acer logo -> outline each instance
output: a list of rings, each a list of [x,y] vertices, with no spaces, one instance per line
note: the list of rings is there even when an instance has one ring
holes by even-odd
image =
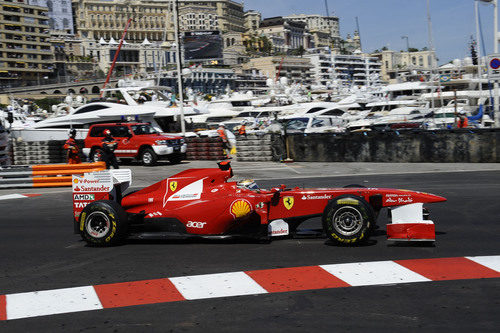
[[[204,227],[206,223],[207,222],[201,222],[189,221],[186,226],[186,227],[191,228],[204,228]]]

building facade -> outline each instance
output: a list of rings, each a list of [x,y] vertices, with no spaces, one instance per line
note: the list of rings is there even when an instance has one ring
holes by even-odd
[[[270,79],[278,79],[282,77],[286,77],[289,83],[300,83],[306,85],[312,84],[313,80],[312,66],[308,58],[284,56],[286,57],[278,56],[268,56],[270,57],[251,58],[248,63],[243,64],[242,70],[247,73],[252,71],[258,73],[258,72]]]
[[[14,81],[31,81],[39,80],[50,74],[53,70],[53,53],[49,40],[50,36],[49,31],[49,25],[48,8],[30,5],[26,2],[19,0],[15,2],[11,1],[0,1],[0,80],[3,85],[15,84]]]
[[[381,64],[377,57],[373,57],[359,53],[352,55],[345,55],[337,54],[329,50],[321,49],[310,50],[310,52],[303,57],[309,58],[313,67],[311,70],[316,84],[326,87],[341,86],[367,86],[376,85],[380,83]]]
[[[273,46],[274,52],[280,53],[283,52],[288,52],[292,50],[296,50],[301,48],[305,49],[313,47],[313,40],[309,32],[308,32],[306,23],[301,21],[293,21],[285,19],[282,17],[265,18],[260,24],[260,26],[256,34],[265,36],[270,40]]]
[[[180,31],[195,31],[218,30],[219,28],[218,17],[217,12],[217,8],[213,6],[208,6],[202,3],[201,4],[195,3],[187,3],[179,8],[179,23]]]
[[[155,41],[174,40],[174,29],[172,1],[162,0],[158,1],[150,0],[112,0],[108,1],[96,0],[72,0],[76,33],[82,38],[94,40],[100,40],[101,37],[107,40],[113,38],[118,41],[123,33],[128,19],[134,19],[128,30],[125,40],[139,44],[146,38],[150,41]]]
[[[69,32],[70,34],[74,34],[74,29],[73,20],[71,0],[27,0],[30,5],[34,5],[48,8],[49,22],[50,29],[52,30]]]
[[[184,7],[189,7],[204,8],[205,12],[217,15],[217,29],[207,29],[210,30],[218,30],[223,33],[232,32],[237,32],[241,33],[245,32],[245,25],[244,8],[243,4],[230,0],[206,0],[202,1],[192,0],[181,0],[179,3],[179,12],[181,12]],[[201,25],[196,23],[193,25]]]
[[[260,23],[262,19],[261,14],[261,13],[254,10],[250,10],[244,13],[245,24],[245,30],[247,33],[250,32],[254,32],[260,27]]]
[[[339,22],[339,18],[334,16],[311,15],[301,14],[299,15],[294,15],[286,16],[285,19],[298,22],[304,22],[307,24],[307,28],[313,37],[315,43],[315,47],[330,47],[334,44],[338,43],[340,39]]]
[[[437,61],[435,52],[425,50],[413,52],[401,52],[389,50],[385,50],[381,52],[372,54],[372,56],[377,57],[382,64],[381,73],[383,81],[391,83],[420,80],[423,76],[424,80],[429,76],[433,67],[437,69]]]

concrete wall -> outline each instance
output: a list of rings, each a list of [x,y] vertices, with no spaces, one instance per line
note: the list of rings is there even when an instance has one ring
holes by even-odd
[[[325,162],[466,162],[484,163],[500,162],[500,129],[493,130],[459,129],[455,130],[429,131],[374,132],[338,134],[289,135],[288,139],[291,158],[296,161]],[[283,151],[281,147],[276,147],[275,151]],[[274,146],[280,146],[275,141]]]

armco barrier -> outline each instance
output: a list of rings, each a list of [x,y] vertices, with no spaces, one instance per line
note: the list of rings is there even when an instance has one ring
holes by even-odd
[[[33,166],[13,166],[0,168],[0,189],[5,188],[20,188],[43,187],[57,187],[72,186],[72,175],[77,174],[82,174],[88,172],[101,171],[106,169],[105,162],[96,162],[94,163],[70,164],[31,165]]]
[[[190,138],[186,138],[187,146],[187,151],[186,156],[188,160],[219,160],[224,159],[223,148],[221,139],[218,137],[192,137]]]
[[[287,140],[291,158],[296,161],[315,162],[388,162],[417,163],[421,162],[442,163],[500,163],[500,129],[454,129],[446,130],[427,131],[423,130],[375,132],[360,133],[330,134],[288,135]],[[284,144],[273,140],[273,148],[283,151]]]
[[[65,141],[60,141],[52,140],[54,141],[20,142],[14,141],[12,142],[13,158],[13,164],[16,165],[49,164],[58,163],[66,163],[66,152],[63,148]]]
[[[276,136],[269,134],[261,135],[249,134],[247,135],[240,135],[236,137],[237,141],[236,142],[237,152],[236,156],[238,161],[270,161],[274,160],[273,157],[272,143]]]

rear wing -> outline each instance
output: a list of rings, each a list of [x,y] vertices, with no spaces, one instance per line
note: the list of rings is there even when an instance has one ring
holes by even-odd
[[[77,221],[83,209],[91,202],[99,200],[113,200],[117,202],[121,202],[123,192],[132,184],[132,175],[130,169],[117,169],[115,170],[106,170],[97,172],[85,173],[81,176],[77,175],[72,176],[73,211],[75,220]]]

